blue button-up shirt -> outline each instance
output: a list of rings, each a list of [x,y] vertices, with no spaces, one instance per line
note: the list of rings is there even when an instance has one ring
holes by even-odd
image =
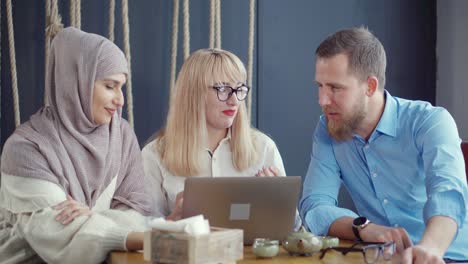
[[[337,207],[337,197],[341,183],[345,185],[351,196],[360,215],[365,216],[373,222],[380,225],[402,227],[406,229],[415,244],[421,239],[425,229],[425,224],[432,216],[441,215],[453,218],[458,226],[457,235],[444,257],[456,259],[468,259],[468,222],[466,207],[468,194],[463,155],[460,146],[460,140],[455,122],[449,113],[443,108],[433,106],[427,102],[407,100],[391,96],[386,90],[384,113],[368,141],[356,134],[349,141],[339,142],[331,138],[327,132],[325,116],[321,117],[314,134],[311,160],[304,184],[303,195],[300,204],[300,213],[307,227],[314,233],[323,235],[328,233],[330,225],[339,218],[346,216],[356,218],[357,214],[347,209]]]

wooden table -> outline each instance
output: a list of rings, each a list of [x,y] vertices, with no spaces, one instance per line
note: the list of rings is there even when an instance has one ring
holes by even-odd
[[[314,255],[309,257],[291,256],[280,246],[280,251],[277,257],[272,258],[262,259],[258,258],[253,254],[250,246],[246,246],[244,249],[244,256],[243,260],[238,261],[237,264],[265,263],[276,264],[284,263],[299,264],[312,264],[316,263],[327,264],[338,264],[347,263],[351,264],[358,263],[365,263],[361,253],[348,253],[345,257],[339,252],[333,250],[326,253],[325,257],[321,260],[319,259],[320,253]],[[115,264],[148,264],[152,262],[143,261],[143,254],[138,252],[111,252],[108,258],[108,263]],[[380,255],[378,263],[393,263],[395,260],[385,262]],[[340,243],[340,246],[349,246],[353,243],[346,241]]]

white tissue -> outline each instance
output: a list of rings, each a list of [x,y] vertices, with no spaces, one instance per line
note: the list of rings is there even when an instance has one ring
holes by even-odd
[[[196,236],[202,235],[210,233],[210,228],[208,220],[201,220],[203,221],[198,221],[191,223],[189,223],[185,226],[184,231],[185,233],[190,234]]]
[[[151,221],[149,224],[150,227],[156,229],[171,232],[183,232],[192,235],[197,236],[207,234],[210,232],[210,228],[208,220],[204,220],[203,215],[199,215],[177,221],[168,221],[163,218],[157,218]]]

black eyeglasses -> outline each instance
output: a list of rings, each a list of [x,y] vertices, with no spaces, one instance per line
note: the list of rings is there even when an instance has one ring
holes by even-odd
[[[350,247],[332,247],[324,249],[321,254],[320,259],[324,257],[327,251],[331,250],[335,250],[340,252],[344,255],[350,252],[360,252],[363,254],[364,258],[366,264],[373,264],[377,262],[381,254],[384,260],[391,260],[395,252],[395,242],[391,241],[389,242],[357,242]],[[355,247],[359,245],[364,245],[361,247]]]
[[[218,85],[211,87],[216,90],[217,90],[217,96],[220,101],[224,102],[228,100],[232,95],[234,93],[235,93],[238,100],[240,101],[245,100],[250,90],[250,88],[244,84],[243,84],[235,88],[233,88],[229,86],[223,85]]]

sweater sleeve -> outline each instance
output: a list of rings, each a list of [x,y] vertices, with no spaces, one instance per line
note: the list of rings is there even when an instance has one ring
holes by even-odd
[[[77,218],[71,223],[65,226],[53,219],[59,212],[50,208],[46,208],[31,214],[23,214],[19,215],[17,231],[23,233],[24,238],[34,251],[47,263],[98,263],[104,261],[108,252],[112,250],[124,250],[126,238],[130,230],[118,224],[118,219],[123,217],[125,212],[121,211],[111,210],[93,214],[88,217],[84,216]]]
[[[126,238],[130,231],[141,231],[145,229],[146,218],[134,210],[115,210],[111,209],[95,212],[88,216],[80,216],[67,225],[63,225],[54,218],[62,211],[51,209],[53,205],[65,200],[66,196],[62,189],[53,183],[42,180],[21,177],[9,175],[2,173],[2,188],[0,194],[0,206],[11,213],[14,228],[11,236],[18,236],[25,240],[32,249],[47,263],[99,263],[104,261],[109,251],[114,250],[125,250]]]

